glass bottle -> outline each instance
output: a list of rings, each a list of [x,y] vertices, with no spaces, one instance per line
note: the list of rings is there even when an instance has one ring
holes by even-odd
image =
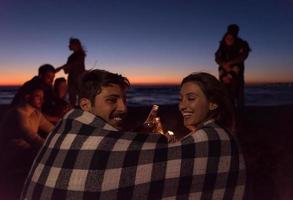
[[[148,129],[152,132],[153,132],[152,130],[154,129],[156,124],[156,120],[157,114],[159,107],[158,105],[153,105],[151,110],[146,120],[145,121],[143,127],[144,125],[144,128]]]
[[[155,127],[154,131],[155,133],[159,133],[164,135],[164,130],[161,122],[160,117],[156,117],[155,120]]]

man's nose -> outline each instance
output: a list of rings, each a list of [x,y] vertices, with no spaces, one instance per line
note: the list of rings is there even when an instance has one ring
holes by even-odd
[[[126,101],[122,99],[121,98],[118,102],[117,109],[118,110],[122,112],[126,112],[127,110]]]

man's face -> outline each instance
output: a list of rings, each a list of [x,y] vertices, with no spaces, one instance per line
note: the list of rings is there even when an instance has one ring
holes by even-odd
[[[37,109],[41,109],[41,108],[43,104],[44,93],[43,90],[35,90],[33,93],[28,96],[28,103],[32,106]]]
[[[50,86],[52,85],[54,80],[55,74],[54,72],[47,72],[45,73],[40,77],[45,84]]]
[[[96,95],[94,105],[91,105],[91,107],[90,112],[100,117],[115,128],[120,129],[122,124],[122,121],[125,116],[127,111],[126,102],[126,95],[125,90],[120,87],[119,85],[115,84],[111,84],[110,86],[102,87],[102,90],[100,94]]]
[[[232,34],[228,34],[227,36],[226,34],[225,40],[225,44],[228,46],[232,46],[235,42],[235,38]]]

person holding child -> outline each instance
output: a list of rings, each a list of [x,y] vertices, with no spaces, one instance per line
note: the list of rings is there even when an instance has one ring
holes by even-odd
[[[239,26],[235,24],[228,25],[227,31],[223,37],[217,50],[215,54],[215,60],[219,67],[218,69],[219,73],[219,79],[225,86],[228,91],[238,113],[243,112],[245,102],[244,99],[244,83],[245,85],[244,78],[244,62],[247,58],[251,50],[247,42],[238,37],[239,30]]]

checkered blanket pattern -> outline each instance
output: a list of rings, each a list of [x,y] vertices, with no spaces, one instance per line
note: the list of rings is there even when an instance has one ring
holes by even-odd
[[[236,142],[229,134],[214,123],[205,124],[197,133],[190,134],[177,143],[168,144],[166,138],[159,134],[146,134],[130,132],[119,132],[101,119],[89,113],[77,109],[68,113],[49,136],[34,162],[29,175],[24,186],[21,199],[50,199],[54,200],[65,199],[137,199],[141,200],[146,199],[243,199],[245,184],[245,165]]]

